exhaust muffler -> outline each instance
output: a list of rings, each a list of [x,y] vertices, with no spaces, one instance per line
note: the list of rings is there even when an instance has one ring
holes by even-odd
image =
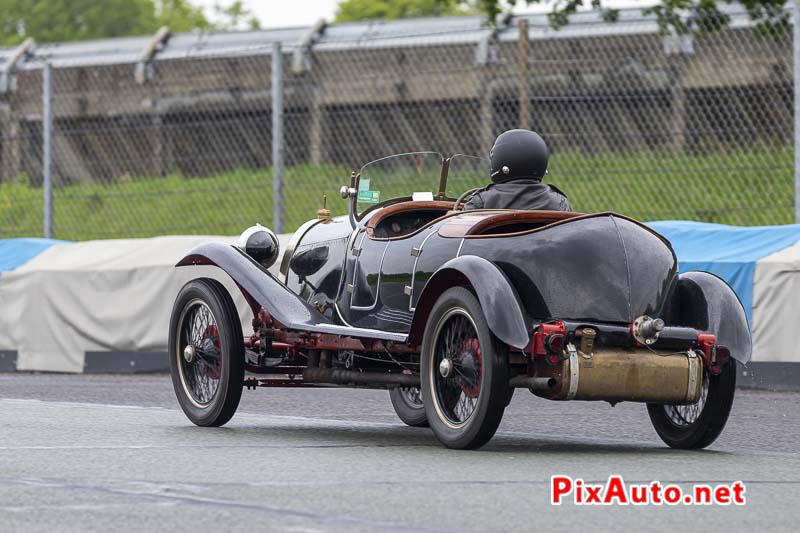
[[[570,343],[565,351],[565,356],[560,365],[550,366],[540,360],[536,368],[536,377],[555,377],[561,385],[550,389],[531,390],[537,395],[555,400],[599,400],[612,402],[627,401],[672,404],[691,404],[699,399],[702,387],[702,360],[693,350],[665,355],[660,355],[645,349],[597,349],[585,354]]]

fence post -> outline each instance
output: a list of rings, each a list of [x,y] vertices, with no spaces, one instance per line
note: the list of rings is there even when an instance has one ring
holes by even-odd
[[[529,24],[527,18],[520,18],[518,26],[519,35],[518,48],[519,104],[519,129],[529,129],[529,87],[528,64],[528,57],[529,37],[528,32]]]
[[[794,108],[794,197],[795,223],[800,223],[800,0],[793,1],[793,72]]]
[[[272,152],[273,174],[273,230],[279,235],[284,232],[284,205],[283,190],[284,168],[284,141],[283,118],[283,71],[281,42],[274,42],[272,48],[272,75],[271,79],[272,87]]]
[[[52,96],[52,73],[51,64],[48,60],[44,65],[42,74],[43,98],[42,116],[43,152],[42,158],[44,207],[43,219],[44,238],[53,238],[53,195],[52,172],[52,137],[53,127]]]

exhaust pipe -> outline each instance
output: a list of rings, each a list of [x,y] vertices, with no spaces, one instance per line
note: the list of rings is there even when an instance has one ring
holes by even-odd
[[[509,379],[509,386],[512,388],[527,388],[535,391],[552,390],[557,386],[557,380],[553,377],[531,377],[523,375],[524,376],[516,376]]]
[[[303,381],[311,383],[328,383],[346,385],[395,385],[405,387],[420,387],[420,380],[419,375],[395,373],[369,372],[363,372],[334,368],[305,368],[302,373]]]

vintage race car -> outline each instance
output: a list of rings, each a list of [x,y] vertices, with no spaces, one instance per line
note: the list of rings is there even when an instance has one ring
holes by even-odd
[[[751,353],[751,337],[744,309],[733,290],[719,278],[704,272],[679,273],[671,243],[648,227],[620,214],[501,210],[463,210],[464,201],[484,178],[487,161],[463,155],[446,158],[427,152],[396,155],[367,164],[340,191],[348,206],[348,216],[332,217],[325,208],[296,231],[281,258],[279,277],[267,271],[278,259],[278,239],[261,225],[243,232],[239,247],[215,242],[196,247],[176,265],[215,265],[231,277],[252,309],[252,332],[244,335],[232,297],[219,282],[206,278],[193,279],[179,292],[171,317],[169,347],[172,380],[179,403],[191,422],[203,426],[220,426],[234,416],[244,387],[276,386],[386,388],[399,418],[411,426],[428,426],[445,447],[478,448],[492,439],[515,389],[524,388],[545,399],[644,402],[658,435],[672,448],[703,448],[715,440],[726,423],[735,393],[736,362],[747,363]]]

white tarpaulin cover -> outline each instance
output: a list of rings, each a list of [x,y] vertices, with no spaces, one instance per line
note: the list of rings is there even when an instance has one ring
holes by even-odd
[[[800,305],[800,242],[792,246],[761,259],[756,263],[754,281],[753,322],[753,336],[754,344],[753,361],[788,362],[800,362],[800,342],[798,342],[798,305]]]
[[[211,241],[236,242],[234,237],[171,236],[148,239],[115,240],[68,243],[30,239],[0,241],[0,289],[0,369],[9,367],[4,362],[5,352],[15,352],[17,370],[81,372],[91,368],[86,366],[86,353],[110,362],[112,353],[165,353],[170,313],[174,299],[181,286],[190,279],[203,276],[218,279],[229,289],[240,311],[246,331],[249,327],[250,313],[239,291],[227,276],[215,267],[194,267],[174,268],[174,264],[195,245]],[[753,361],[773,363],[800,362],[800,344],[796,342],[797,305],[800,297],[800,226],[741,228],[686,222],[661,222],[651,224],[673,241],[682,270],[708,270],[726,279],[742,299],[752,327],[754,340]],[[289,235],[279,238],[284,249]]]
[[[662,221],[648,224],[669,239],[678,257],[681,271],[698,270],[711,272],[725,279],[737,293],[745,309],[753,335],[753,362],[800,362],[800,344],[796,341],[797,305],[800,299],[800,225],[741,227],[685,221]]]
[[[210,241],[236,242],[233,237],[172,236],[144,239],[94,241],[53,245],[23,265],[0,276],[0,350],[17,351],[17,370],[83,372],[85,352],[165,352],[172,304],[181,286],[192,278],[204,276],[218,279],[229,289],[245,322],[250,323],[250,312],[240,292],[227,276],[215,267],[173,267],[193,246]],[[288,238],[283,235],[280,240],[283,248]]]

